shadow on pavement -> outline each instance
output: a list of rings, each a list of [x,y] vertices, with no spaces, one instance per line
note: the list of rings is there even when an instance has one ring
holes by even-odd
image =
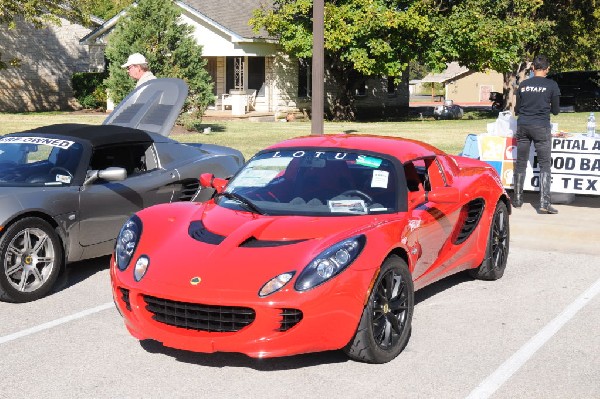
[[[198,365],[221,368],[226,367],[239,367],[250,368],[259,371],[267,371],[292,370],[324,364],[333,364],[346,362],[350,360],[341,350],[311,353],[293,356],[262,359],[255,359],[239,353],[231,353],[221,352],[209,354],[184,351],[163,346],[161,343],[153,340],[144,340],[139,342],[143,349],[150,353],[161,354],[172,357],[181,362]]]
[[[102,257],[75,262],[67,265],[64,271],[59,276],[50,295],[60,292],[83,281],[104,270],[108,269],[110,261],[110,255]]]

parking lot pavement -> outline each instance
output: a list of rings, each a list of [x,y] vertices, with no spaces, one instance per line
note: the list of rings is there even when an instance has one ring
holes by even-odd
[[[525,204],[520,209],[513,209],[511,220],[511,244],[526,248],[550,251],[572,252],[585,254],[600,255],[600,204],[600,196],[576,196],[573,202],[569,204],[559,204],[553,206],[560,212],[556,215],[538,214],[537,209],[539,202],[539,193],[533,192],[525,192]]]
[[[111,305],[107,258],[81,263],[72,269],[60,292],[30,304],[0,304],[0,371],[3,377],[0,398],[180,398],[195,397],[228,398],[234,397],[291,398],[314,395],[336,398],[382,397],[409,398],[465,398],[472,394],[480,398],[600,398],[600,378],[600,297],[589,290],[600,282],[600,265],[592,227],[598,226],[596,200],[585,198],[570,205],[558,205],[559,215],[540,215],[528,204],[513,212],[511,248],[507,270],[503,278],[495,282],[475,281],[462,274],[452,276],[417,292],[412,337],[404,353],[386,365],[370,365],[349,361],[338,351],[274,359],[254,360],[238,354],[197,354],[165,348],[154,342],[139,342],[128,334],[117,311]],[[5,342],[1,339],[24,331],[30,332]],[[576,234],[578,225],[584,235]],[[510,361],[516,357],[518,368]],[[48,327],[36,331],[35,326]]]

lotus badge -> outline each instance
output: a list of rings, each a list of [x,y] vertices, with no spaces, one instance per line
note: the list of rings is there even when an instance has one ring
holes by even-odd
[[[194,286],[198,285],[201,281],[201,278],[199,277],[193,277],[192,279],[191,277],[190,284]]]

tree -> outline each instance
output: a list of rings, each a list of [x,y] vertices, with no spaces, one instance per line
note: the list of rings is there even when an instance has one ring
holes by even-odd
[[[180,78],[188,82],[189,92],[185,107],[186,111],[194,111],[199,118],[214,99],[212,91],[212,83],[206,67],[206,61],[202,56],[202,47],[195,40],[192,35],[193,28],[179,21],[181,13],[179,8],[175,6],[172,0],[140,0],[137,4],[127,9],[125,14],[119,21],[110,37],[105,53],[109,63],[109,76],[105,83],[113,100],[118,103],[134,88],[135,83],[121,66],[131,53],[140,52],[145,56],[153,73],[158,77],[169,77]]]
[[[483,71],[490,69],[503,73],[505,108],[514,109],[514,94],[519,83],[525,76],[531,61],[536,54],[544,53],[550,56],[554,68],[564,69],[590,68],[598,64],[598,46],[597,39],[599,31],[600,12],[595,5],[596,0],[559,0],[551,2],[539,0],[421,0],[421,10],[430,14],[435,23],[435,38],[426,54],[426,58],[430,67],[440,70],[447,62],[456,61],[474,71]]]
[[[83,8],[90,14],[103,19],[106,20],[111,18],[124,9],[132,4],[135,0],[87,0],[87,4]]]
[[[48,0],[0,0],[0,25],[5,25],[10,29],[15,29],[17,21],[21,20],[31,23],[36,28],[40,28],[48,24],[60,24],[61,17],[73,22],[87,23],[87,14],[83,11],[82,4],[83,0],[67,0],[59,2]],[[19,66],[20,60],[16,58],[11,58],[8,63],[4,62],[0,59],[0,70],[5,69],[9,66]],[[0,58],[2,55],[2,49],[0,49]]]
[[[399,78],[407,68],[414,55],[422,51],[429,38],[430,23],[427,15],[418,13],[412,6],[412,1],[376,0],[340,0],[333,2],[325,2],[324,29],[325,71],[340,90],[328,105],[331,118],[335,120],[353,119],[355,114],[354,95],[354,85],[359,78],[373,76],[390,76]],[[256,11],[250,23],[257,32],[262,27],[270,34],[277,37],[284,52],[291,56],[299,58],[312,58],[312,0],[275,0],[272,7],[264,7]]]

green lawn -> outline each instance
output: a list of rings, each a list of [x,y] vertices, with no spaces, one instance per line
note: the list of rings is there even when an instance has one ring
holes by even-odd
[[[461,151],[466,136],[470,133],[486,133],[487,123],[495,121],[493,117],[483,117],[477,114],[468,114],[461,120],[435,120],[428,118],[397,122],[326,122],[324,126],[325,133],[363,133],[404,137],[424,141],[452,154],[456,154]],[[280,140],[298,136],[311,134],[311,121],[298,121],[289,123],[279,122],[250,122],[246,120],[229,121],[205,122],[202,127],[211,127],[211,134],[194,133],[174,134],[172,138],[184,142],[199,142],[229,146],[240,150],[248,158],[261,149]],[[53,113],[33,113],[11,114],[0,113],[0,134],[4,134],[57,123],[80,123],[101,124],[106,115],[100,114],[51,112]],[[564,113],[552,118],[552,121],[558,123],[560,130],[567,132],[584,132],[588,113]]]

